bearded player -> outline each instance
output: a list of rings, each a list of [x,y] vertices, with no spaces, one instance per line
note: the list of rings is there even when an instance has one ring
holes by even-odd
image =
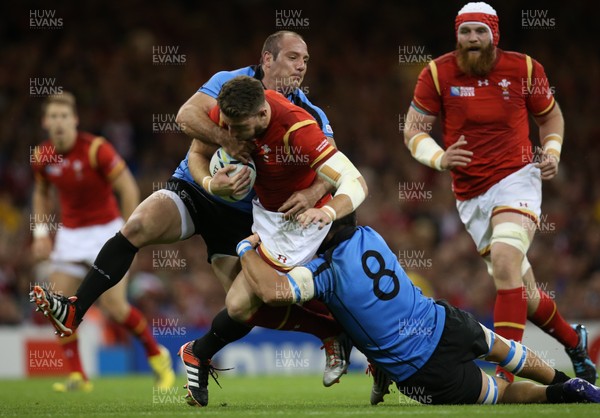
[[[553,299],[538,287],[526,254],[539,222],[541,202],[541,180],[550,180],[557,174],[563,140],[564,122],[560,109],[554,98],[542,65],[525,54],[504,51],[499,48],[499,21],[495,10],[484,2],[466,4],[459,12],[455,21],[457,49],[434,60],[421,72],[407,116],[408,123],[404,133],[404,141],[414,158],[423,164],[440,171],[450,169],[460,217],[486,263],[497,290],[494,312],[495,332],[508,339],[521,342],[527,318],[563,344],[572,362],[577,376],[593,383],[597,379],[596,369],[587,352],[587,330],[581,325],[570,325],[562,318]],[[421,127],[430,125],[441,115],[444,150]],[[542,149],[535,156],[529,136],[528,115],[533,117],[538,126]],[[496,373],[512,382],[513,376],[499,367]]]
[[[32,250],[36,259],[41,260],[49,258],[52,262],[52,272],[49,278],[52,288],[63,294],[73,294],[105,241],[123,225],[122,215],[126,220],[139,202],[139,191],[131,173],[122,159],[105,139],[77,130],[78,121],[74,96],[68,92],[55,96],[50,96],[43,105],[43,127],[48,131],[49,139],[37,147],[33,165],[35,176],[35,185],[33,197],[33,210],[36,223],[33,233]],[[149,363],[157,378],[156,385],[160,388],[170,388],[175,380],[169,352],[156,342],[142,313],[126,301],[126,278],[99,298],[101,308],[114,320],[138,338],[144,347]],[[78,334],[74,333],[65,338],[59,338],[69,372],[66,382],[58,382],[53,385],[54,390],[62,392],[79,390],[89,392],[93,387],[82,367],[78,347]],[[49,231],[48,220],[52,211],[51,186],[56,188],[59,196],[62,227],[58,229],[53,246]],[[115,194],[120,198],[121,206],[120,212]]]

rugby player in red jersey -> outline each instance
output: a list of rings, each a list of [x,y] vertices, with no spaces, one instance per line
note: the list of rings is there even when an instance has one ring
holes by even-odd
[[[262,241],[257,250],[265,261],[282,273],[300,264],[308,262],[315,254],[330,228],[331,222],[354,211],[368,194],[366,183],[349,159],[331,145],[313,117],[303,109],[290,103],[284,96],[273,90],[264,90],[259,80],[246,76],[238,76],[224,84],[217,99],[217,106],[209,111],[209,116],[214,122],[227,129],[232,137],[239,141],[252,141],[254,145],[251,155],[257,171],[254,187],[257,196],[253,201],[253,230],[261,236]],[[278,329],[277,325],[297,321],[293,316],[297,315],[288,310],[283,319],[273,315],[273,308],[265,306],[252,290],[241,271],[227,293],[226,302],[227,312],[232,319],[251,324],[272,322],[271,328]],[[292,218],[279,211],[282,204],[295,192],[303,189],[314,182],[317,176],[332,184],[336,192],[333,198],[328,193],[311,208]],[[189,403],[198,402],[206,397],[207,381],[200,381],[196,370],[197,357],[192,350],[193,342],[183,345],[180,354],[187,368]],[[209,172],[205,163],[203,167],[204,186],[214,193]],[[331,379],[328,386],[336,381]]]
[[[37,260],[51,259],[52,271],[48,279],[52,289],[63,294],[73,294],[102,246],[123,224],[122,214],[126,220],[139,202],[139,190],[131,173],[122,159],[104,138],[77,130],[78,121],[74,96],[66,92],[61,95],[51,96],[44,102],[42,123],[50,138],[37,147],[33,165],[35,184],[33,199],[33,211],[36,224],[33,233],[32,251]],[[101,308],[114,320],[138,338],[143,345],[150,364],[157,377],[156,386],[162,388],[172,387],[175,379],[169,352],[155,341],[145,319],[139,310],[129,304],[126,298],[127,280],[123,280],[99,298]],[[66,360],[69,376],[65,382],[57,382],[53,386],[56,391],[90,391],[92,387],[81,364],[78,348],[78,334],[74,333],[65,338],[59,338]],[[50,191],[53,185],[58,192],[61,218],[60,227],[53,212],[53,204]],[[57,228],[54,246],[48,230]],[[120,212],[115,194],[119,197],[121,208]]]
[[[534,276],[526,255],[539,222],[541,202],[541,180],[550,180],[557,174],[564,131],[564,120],[542,65],[527,55],[498,49],[499,23],[496,11],[485,2],[466,4],[459,12],[455,21],[457,44],[456,50],[431,61],[420,74],[408,113],[404,139],[413,157],[422,163],[438,170],[450,170],[460,217],[486,263],[497,290],[494,317],[495,332],[506,338],[521,341],[527,319],[558,340],[565,348],[573,364],[577,376],[594,383],[597,377],[596,369],[587,352],[587,330],[581,325],[570,325],[562,318],[553,299],[536,285]],[[536,154],[529,137],[529,114],[538,126],[542,148]],[[443,132],[443,149],[430,137],[428,129],[440,115]],[[497,373],[511,381],[513,376],[498,367]]]

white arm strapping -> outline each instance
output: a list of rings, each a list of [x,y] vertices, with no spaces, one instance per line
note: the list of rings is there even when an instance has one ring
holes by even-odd
[[[312,272],[307,267],[296,267],[288,272],[286,276],[288,280],[294,303],[305,302],[312,299],[314,296],[314,284]]]
[[[445,151],[437,144],[435,140],[425,133],[419,132],[410,139],[407,145],[413,157],[418,161],[423,164],[440,171],[442,170],[441,165],[441,161]]]
[[[359,180],[362,176],[350,160],[341,152],[338,151],[317,169],[317,174],[336,187],[335,197],[343,193],[350,198],[352,205],[352,211],[356,209],[364,200],[366,196],[363,188]]]
[[[543,148],[545,152],[556,157],[559,162],[561,153],[563,140],[562,136],[558,134],[553,133],[548,135],[542,139]]]

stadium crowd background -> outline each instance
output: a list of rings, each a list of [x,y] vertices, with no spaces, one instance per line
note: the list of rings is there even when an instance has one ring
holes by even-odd
[[[129,163],[144,197],[162,187],[186,152],[191,141],[172,126],[179,107],[215,72],[257,63],[265,36],[280,29],[292,29],[305,36],[311,57],[303,88],[308,97],[325,111],[332,123],[338,147],[352,159],[367,179],[371,195],[359,210],[359,221],[380,231],[406,267],[411,267],[435,293],[489,323],[495,294],[493,284],[458,218],[447,172],[440,175],[414,161],[403,143],[399,126],[410,102],[418,74],[425,62],[455,48],[454,17],[465,2],[364,2],[357,0],[318,2],[285,1],[173,2],[144,1],[112,2],[93,0],[82,2],[1,4],[0,83],[0,324],[20,324],[37,320],[28,301],[29,286],[38,281],[30,251],[30,222],[33,179],[29,163],[32,147],[45,139],[39,123],[41,98],[31,94],[31,79],[54,79],[55,85],[76,93],[81,129],[106,136]],[[600,181],[600,126],[597,122],[600,63],[597,45],[588,33],[595,26],[593,5],[552,1],[521,2],[515,1],[490,2],[500,16],[500,48],[527,53],[542,62],[566,119],[565,144],[558,178],[544,183],[542,225],[528,253],[540,287],[554,297],[566,318],[600,318]],[[196,237],[182,243],[146,248],[139,253],[130,286],[130,297],[150,319],[178,317],[181,324],[206,325],[223,306],[224,292],[209,270],[203,241]],[[31,10],[53,10],[62,23],[58,28],[31,28]],[[548,27],[527,27],[522,20],[524,10],[544,10],[554,23]],[[177,55],[178,64],[157,65],[154,55]],[[291,27],[283,22],[292,15],[296,21]],[[434,137],[440,138],[439,126],[434,127]]]

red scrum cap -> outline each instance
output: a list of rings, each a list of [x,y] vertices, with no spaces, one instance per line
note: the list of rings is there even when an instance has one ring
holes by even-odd
[[[484,2],[472,2],[467,4],[459,11],[455,21],[455,29],[457,37],[460,26],[467,24],[480,24],[486,27],[490,33],[494,47],[497,46],[499,41],[499,20],[495,10],[491,6]]]

